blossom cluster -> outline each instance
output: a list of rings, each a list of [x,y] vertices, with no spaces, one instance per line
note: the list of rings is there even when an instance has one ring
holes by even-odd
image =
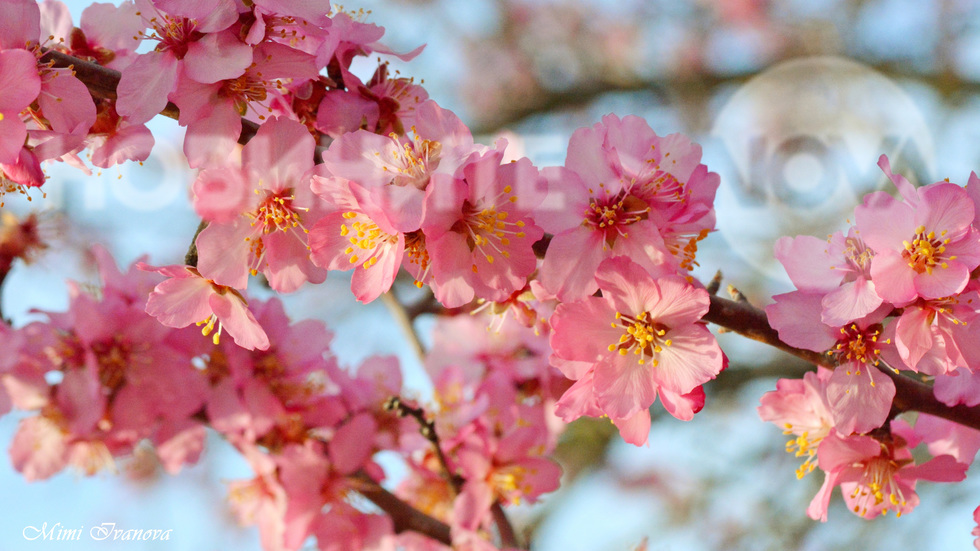
[[[641,117],[608,115],[571,135],[564,166],[539,168],[500,140],[479,145],[461,119],[382,61],[366,81],[356,74],[354,63],[375,55],[411,60],[422,48],[398,55],[381,42],[385,29],[330,6],[280,0],[136,0],[89,6],[75,28],[65,6],[57,1],[10,0],[0,21],[0,196],[43,186],[42,160],[97,167],[147,159],[154,141],[145,124],[163,111],[185,128],[183,152],[195,174],[190,199],[202,222],[186,264],[155,267],[140,261],[122,273],[104,250],[96,249],[102,283],[96,290],[72,283],[69,310],[18,328],[0,322],[0,411],[26,410],[10,450],[14,466],[29,480],[45,479],[71,465],[90,475],[150,446],[168,473],[198,461],[209,429],[240,451],[256,476],[230,485],[229,499],[239,521],[257,525],[265,549],[298,549],[312,537],[321,549],[441,548],[396,532],[395,518],[363,511],[350,496],[386,478],[374,454],[395,451],[409,469],[394,491],[405,503],[447,525],[455,549],[494,549],[494,531],[505,547],[496,508],[532,501],[558,488],[562,469],[549,457],[566,423],[583,416],[607,417],[630,444],[646,444],[655,400],[676,419],[689,420],[706,405],[705,384],[726,368],[727,359],[703,319],[712,307],[709,292],[691,275],[700,241],[715,229],[714,198],[720,179],[701,162],[701,148],[682,134],[658,135]],[[973,175],[965,188],[945,181],[918,188],[892,172],[884,156],[879,163],[900,194],[872,193],[855,212],[855,225],[824,240],[810,237],[783,238],[775,250],[798,290],[777,296],[766,312],[784,344],[826,354],[830,369],[783,381],[763,399],[760,415],[793,435],[787,449],[805,459],[798,476],[821,468],[826,480],[807,513],[824,520],[832,490],[840,484],[850,509],[865,518],[916,507],[915,480],[960,481],[980,445],[977,432],[923,414],[911,425],[891,414],[896,386],[886,368],[933,377],[936,397],[945,404],[980,405],[980,281],[980,179]],[[249,301],[248,287],[258,282],[286,294],[348,271],[352,294],[360,302],[376,301],[402,277],[431,295],[442,313],[424,362],[434,388],[431,399],[405,390],[396,359],[372,356],[356,369],[343,369],[330,351],[331,332],[318,320],[290,323],[279,300]],[[70,68],[55,68],[52,51],[119,72],[114,93],[92,93]],[[932,458],[917,465],[910,450],[922,442]],[[40,243],[23,239],[16,258]]]
[[[807,458],[798,473],[800,477],[817,467],[826,472],[826,482],[808,511],[811,517],[825,519],[830,490],[839,483],[850,508],[867,519],[890,510],[900,514],[910,511],[919,502],[914,493],[914,480],[961,481],[980,444],[980,432],[921,414],[915,426],[917,437],[891,413],[896,387],[891,375],[906,371],[933,378],[935,397],[948,405],[980,403],[974,375],[980,372],[975,318],[980,315],[979,284],[973,273],[980,263],[980,224],[976,215],[980,201],[980,179],[973,173],[965,187],[942,181],[916,188],[904,177],[892,172],[888,158],[882,155],[878,164],[898,190],[898,198],[884,191],[870,193],[856,209],[854,225],[823,240],[807,236],[779,239],[775,253],[798,290],[777,296],[766,311],[781,340],[793,346],[826,354],[833,371],[822,370],[797,381],[781,381],[777,390],[763,397],[760,416],[786,429],[793,437],[786,449]],[[934,459],[914,467],[908,450],[925,437]],[[935,443],[947,434],[945,445]]]

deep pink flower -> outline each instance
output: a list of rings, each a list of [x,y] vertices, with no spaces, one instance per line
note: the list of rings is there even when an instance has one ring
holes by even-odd
[[[975,215],[972,201],[962,187],[946,182],[939,182],[915,189],[902,178],[891,173],[887,158],[883,156],[878,162],[883,170],[899,187],[905,200],[899,201],[882,191],[866,195],[863,205],[856,208],[857,227],[863,239],[876,253],[871,266],[871,274],[877,294],[895,306],[904,306],[918,297],[936,299],[951,296],[963,290],[972,270],[980,264],[980,233],[972,227]]]
[[[214,169],[202,172],[195,184],[195,208],[211,219],[211,223],[197,237],[199,256],[198,269],[202,275],[218,284],[241,289],[246,287],[249,273],[266,275],[272,288],[280,292],[293,292],[306,282],[320,283],[326,278],[326,271],[312,264],[307,246],[306,230],[321,216],[321,207],[311,191],[309,180],[313,166],[314,140],[305,127],[298,122],[277,117],[263,124],[256,135],[243,149],[242,170],[236,174],[234,169]]]
[[[551,342],[554,353],[552,362],[571,379],[581,379],[593,368],[595,391],[599,409],[613,419],[626,419],[650,407],[657,395],[658,387],[683,396],[720,373],[723,366],[723,355],[713,336],[699,321],[708,310],[708,295],[703,289],[697,289],[679,276],[660,273],[654,278],[640,266],[624,258],[614,258],[601,264],[596,276],[603,297],[588,297],[577,302],[560,304],[552,317],[553,332]]]
[[[531,212],[544,197],[544,185],[535,167],[526,159],[501,165],[502,151],[493,151],[472,159],[465,165],[457,178],[442,173],[434,175],[425,203],[426,214],[422,226],[432,270],[432,286],[436,298],[446,307],[459,307],[477,298],[502,302],[524,287],[537,264],[532,246],[544,233],[531,218]]]

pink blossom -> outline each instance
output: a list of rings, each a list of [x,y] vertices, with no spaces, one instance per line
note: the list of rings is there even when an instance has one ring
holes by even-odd
[[[431,262],[434,294],[441,303],[450,308],[464,305],[476,298],[498,301],[506,300],[512,293],[523,288],[537,264],[532,246],[544,233],[531,218],[531,210],[543,200],[544,190],[536,168],[526,159],[501,165],[502,152],[495,151],[472,159],[463,169],[459,178],[436,173],[426,199],[426,213],[422,228],[426,238],[426,247]]]
[[[628,117],[622,120],[610,114],[592,128],[581,128],[574,133],[569,143],[566,167],[546,168],[542,172],[549,182],[549,196],[534,219],[549,233],[554,235],[540,269],[539,278],[542,286],[563,301],[577,300],[593,293],[597,284],[592,277],[602,260],[617,256],[627,256],[650,271],[662,264],[676,264],[651,213],[651,193],[634,175],[642,171],[651,147],[650,142],[643,145],[643,157],[628,155],[619,156],[612,142],[618,143],[621,137],[634,150],[640,146],[629,137],[629,131],[646,125],[640,118]]]
[[[883,335],[884,329],[880,323],[891,308],[884,306],[863,318],[843,327],[830,327],[820,321],[823,294],[795,291],[772,297],[777,301],[765,308],[771,324],[777,331],[782,341],[790,345],[818,352],[827,352],[837,366],[828,381],[827,397],[837,430],[842,434],[863,433],[880,426],[886,419],[895,391],[894,383],[878,367],[883,350],[893,346],[890,340]]]
[[[312,225],[320,216],[320,207],[310,188],[309,180],[313,164],[314,140],[304,126],[292,120],[276,117],[263,124],[256,135],[244,148],[241,173],[237,174],[228,169],[216,172],[203,171],[195,185],[195,206],[199,211],[211,215],[212,221],[197,237],[200,273],[217,284],[237,288],[246,287],[249,274],[264,273],[274,291],[293,292],[306,282],[320,283],[326,278],[326,271],[311,264],[306,241],[307,225]]]
[[[278,43],[264,42],[255,47],[253,54],[254,61],[239,74],[230,76],[215,82],[180,79],[170,97],[180,110],[179,123],[187,127],[184,145],[184,151],[192,168],[220,165],[229,157],[236,147],[242,128],[242,115],[250,115],[264,121],[275,101],[282,98],[286,83],[293,85],[315,78],[317,70],[311,55]]]
[[[157,45],[152,51],[137,56],[133,62],[123,69],[118,89],[117,111],[132,124],[143,124],[163,110],[180,76],[206,84],[241,75],[252,62],[252,48],[238,40],[233,32],[226,29],[239,18],[233,0],[212,0],[190,3],[171,0],[137,0],[138,15],[142,17],[145,27],[151,27],[150,35],[140,30],[140,39],[156,41]]]
[[[359,201],[350,188],[358,186],[353,182],[325,178],[315,175],[312,180],[311,188],[335,210],[319,220],[309,233],[309,246],[313,263],[329,270],[354,270],[350,288],[360,302],[370,302],[389,290],[401,265],[405,249],[405,235],[396,230],[383,210],[367,202],[371,197],[367,194],[360,194],[366,201]]]
[[[863,241],[853,226],[845,236],[840,232],[835,232],[825,241],[809,236],[799,236],[795,238],[783,237],[775,244],[775,258],[781,262],[795,285],[799,290],[823,293],[821,321],[829,326],[841,326],[870,314],[881,305],[882,299],[876,294],[870,271],[874,253]]]
[[[334,89],[326,91],[316,110],[316,129],[336,139],[347,133],[361,129],[381,135],[405,135],[408,128],[417,127],[418,109],[428,98],[428,93],[410,79],[389,77],[388,63],[381,63],[368,83],[346,82],[348,90]],[[353,75],[347,80],[355,80]]]
[[[775,391],[768,392],[761,398],[758,412],[761,419],[775,424],[784,430],[784,434],[792,435],[786,446],[787,453],[794,453],[796,457],[805,457],[803,464],[797,470],[797,477],[802,478],[817,466],[816,458],[818,447],[823,439],[834,432],[834,422],[827,399],[827,387],[831,374],[830,370],[818,367],[817,372],[807,372],[802,379],[779,379]]]
[[[156,271],[171,278],[156,286],[146,304],[146,311],[164,325],[179,328],[195,323],[203,326],[202,333],[207,336],[214,332],[212,339],[217,344],[223,331],[227,331],[239,346],[249,349],[267,349],[270,343],[265,332],[248,309],[246,300],[236,289],[218,284],[203,277],[195,267],[177,265],[155,268],[143,265],[140,269]]]
[[[914,488],[916,480],[928,480],[936,482],[955,482],[964,479],[967,466],[948,455],[941,455],[919,465],[914,464],[911,454],[903,439],[896,436],[893,440],[881,442],[869,436],[855,436],[843,437],[836,435],[824,438],[818,449],[819,465],[827,474],[824,483],[807,510],[808,515],[815,520],[826,521],[830,495],[834,487],[839,484],[849,509],[859,516],[869,519],[893,510],[898,516],[911,512],[920,502]]]
[[[718,374],[723,366],[723,356],[713,336],[699,321],[708,310],[708,296],[704,290],[695,288],[679,276],[670,275],[666,267],[654,277],[640,266],[624,258],[609,260],[600,265],[596,278],[603,297],[588,297],[577,302],[560,304],[552,317],[553,332],[551,342],[554,353],[552,361],[569,378],[579,380],[594,368],[594,384],[598,408],[613,419],[627,419],[651,406],[660,388],[683,396]]]
[[[423,206],[430,177],[434,174],[456,175],[458,170],[476,150],[467,127],[450,111],[443,109],[430,99],[416,108],[416,121],[411,138],[394,135],[384,136],[361,130],[340,136],[323,155],[324,165],[330,175],[355,182],[370,196],[361,200],[377,205],[388,214],[396,230],[409,233],[420,228],[423,216]]]
[[[857,226],[864,240],[876,253],[871,266],[871,273],[877,294],[887,301],[897,306],[904,306],[917,298],[938,299],[959,293],[966,285],[970,272],[980,264],[980,233],[972,227],[975,215],[972,201],[962,187],[946,182],[939,182],[912,190],[903,179],[891,174],[887,159],[883,155],[878,164],[895,182],[905,182],[900,186],[905,200],[900,202],[884,192],[876,192],[866,196],[863,204],[856,209]]]

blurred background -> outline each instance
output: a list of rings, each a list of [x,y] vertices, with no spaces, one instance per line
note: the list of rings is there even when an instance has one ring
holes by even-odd
[[[660,135],[682,131],[704,146],[704,163],[722,176],[716,204],[719,231],[701,242],[697,276],[706,282],[718,270],[757,307],[792,288],[770,253],[779,235],[823,235],[845,227],[863,193],[888,187],[876,165],[879,155],[888,154],[896,171],[924,184],[945,178],[962,185],[980,164],[980,4],[967,0],[572,0],[551,2],[527,0],[365,0],[345,8],[372,10],[366,20],[387,27],[386,42],[398,52],[429,44],[411,64],[392,63],[404,75],[422,79],[431,97],[461,116],[483,144],[503,135],[539,166],[563,164],[569,135],[578,127],[594,125],[607,113],[642,115]],[[966,549],[971,547],[972,511],[980,503],[976,469],[959,485],[918,485],[922,505],[910,515],[865,521],[848,512],[836,494],[826,524],[808,520],[804,510],[822,481],[820,473],[796,480],[797,459],[785,453],[779,428],[759,422],[754,408],[779,377],[799,376],[807,365],[736,336],[718,335],[733,364],[709,386],[707,408],[688,424],[677,421],[656,406],[649,447],[624,445],[606,421],[581,421],[571,425],[558,450],[567,475],[561,490],[536,507],[518,510],[514,518],[539,551],[617,551],[631,549],[648,537],[650,550]],[[53,248],[30,265],[15,267],[3,289],[4,312],[19,324],[32,318],[31,308],[58,310],[68,305],[64,279],[96,280],[83,252],[92,241],[107,243],[124,266],[148,251],[155,265],[180,262],[198,223],[186,200],[191,176],[180,163],[180,133],[174,121],[155,121],[157,145],[150,161],[89,177],[63,167],[51,167],[47,199],[9,200],[6,209],[20,213],[42,207]],[[27,542],[20,535],[24,527],[58,523],[68,528],[114,522],[121,527],[174,529],[174,540],[160,543],[71,542],[72,549],[259,550],[257,530],[237,528],[224,506],[226,481],[251,475],[236,453],[215,439],[201,464],[171,478],[147,461],[135,461],[118,475],[87,479],[67,471],[46,482],[29,484],[0,459],[0,494],[20,503],[0,517],[0,549],[63,549],[65,542]],[[337,353],[347,366],[375,353],[397,353],[421,397],[429,390],[420,365],[381,305],[356,306],[343,275],[332,274],[327,283],[284,299],[293,318],[324,318],[336,333]],[[0,442],[9,443],[19,416],[0,417]],[[76,23],[86,2],[70,1]]]

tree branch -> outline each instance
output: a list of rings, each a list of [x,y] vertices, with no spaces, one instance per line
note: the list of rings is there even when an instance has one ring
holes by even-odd
[[[121,74],[117,71],[102,66],[96,63],[85,60],[54,50],[47,49],[42,56],[48,59],[52,67],[72,69],[76,77],[87,86],[94,99],[116,100],[117,95],[116,91],[118,86]],[[237,143],[244,145],[258,132],[259,125],[247,119],[242,118],[242,131]],[[161,115],[174,119],[179,118],[179,109],[172,103],[168,102]]]
[[[772,346],[814,364],[834,368],[833,360],[825,354],[793,347],[781,341],[777,333],[769,324],[765,312],[745,302],[738,302],[711,295],[709,313],[702,318],[746,337]],[[980,407],[948,406],[937,400],[933,394],[931,387],[888,369],[881,369],[895,383],[896,393],[893,403],[893,412],[916,411],[940,417],[975,429],[980,430]]]
[[[348,477],[355,483],[355,489],[391,517],[396,532],[413,531],[427,536],[446,545],[451,545],[451,536],[450,527],[444,523],[416,509],[379,485],[364,472],[360,471]]]

